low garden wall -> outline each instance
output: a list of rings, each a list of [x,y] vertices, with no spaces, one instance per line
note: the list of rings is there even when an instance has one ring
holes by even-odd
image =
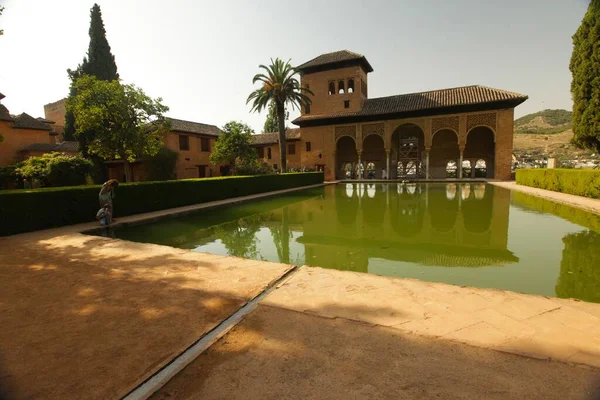
[[[570,194],[593,198],[600,198],[600,170],[562,169],[519,169],[516,173],[516,180],[517,184],[554,191]]]
[[[229,177],[121,184],[116,190],[114,204],[114,214],[116,218],[124,216],[255,194],[323,183],[324,177],[323,172],[309,172],[272,175]],[[99,208],[99,185],[27,190],[13,190],[0,192],[0,236],[85,222],[93,221]]]

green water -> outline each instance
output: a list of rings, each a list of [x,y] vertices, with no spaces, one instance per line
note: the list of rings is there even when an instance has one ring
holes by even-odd
[[[125,227],[115,230],[116,237],[133,241],[154,243],[203,252],[279,262],[322,267],[488,288],[496,288],[543,295],[577,298],[600,303],[600,218],[592,214],[548,201],[484,184],[339,184],[295,193],[280,197],[217,209],[143,225]]]

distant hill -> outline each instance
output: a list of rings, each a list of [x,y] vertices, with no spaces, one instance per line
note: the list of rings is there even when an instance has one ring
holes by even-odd
[[[548,109],[538,112],[526,115],[514,121],[514,132],[517,134],[555,134],[564,132],[572,128],[571,122],[572,114],[573,112],[561,109]]]

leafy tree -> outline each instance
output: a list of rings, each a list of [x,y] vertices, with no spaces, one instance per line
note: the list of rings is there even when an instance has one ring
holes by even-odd
[[[144,160],[144,164],[146,171],[146,178],[151,181],[175,180],[175,168],[179,153],[163,146],[156,155],[148,157]]]
[[[600,262],[600,257],[597,250],[600,245],[600,235],[594,231],[587,230],[580,232],[566,235],[563,239],[565,246],[562,255],[560,275],[556,284],[556,294],[562,298],[577,298],[585,301],[594,302],[600,302],[600,274],[598,274],[598,266]]]
[[[223,133],[218,138],[216,142],[212,153],[210,159],[213,164],[227,163],[231,165],[233,174],[237,174],[237,167],[242,164],[248,163],[256,158],[256,151],[250,146],[251,136],[254,132],[249,126],[241,122],[231,121],[224,125],[222,129]]]
[[[268,114],[263,129],[263,133],[269,133],[278,131],[278,123],[277,110],[273,102],[271,102],[268,107]],[[287,121],[289,118],[289,113],[286,109],[285,114],[285,120]],[[286,128],[287,130],[287,125]]]
[[[573,129],[574,133],[573,142],[576,146],[593,150],[600,151],[600,0],[592,0],[580,26],[573,37],[574,48],[569,66],[573,76],[571,87],[573,102]]]
[[[106,38],[106,31],[103,23],[100,6],[95,3],[90,13],[91,17],[89,32],[90,40],[87,55],[76,69],[67,71],[71,80],[69,99],[75,96],[75,81],[83,75],[91,75],[101,80],[111,81],[119,79],[119,76],[114,56]],[[67,110],[65,117],[65,126],[63,135],[66,140],[73,140],[75,136],[75,122],[72,114]],[[87,155],[87,143],[92,140],[93,132],[87,132],[78,136],[81,151]]]
[[[75,118],[76,136],[88,132],[95,132],[88,145],[88,152],[104,159],[122,159],[125,164],[126,181],[131,181],[131,172],[130,163],[142,157],[156,155],[160,150],[163,144],[163,134],[169,129],[170,125],[163,115],[169,108],[162,103],[162,98],[153,99],[146,95],[141,89],[131,85],[124,85],[116,80],[111,81],[99,80],[92,76],[83,76],[76,81],[75,86],[76,94],[74,98],[68,100],[66,108],[72,112]]]
[[[308,88],[300,87],[299,81],[294,77],[297,72],[289,63],[276,58],[269,66],[262,65],[258,66],[266,72],[254,76],[252,83],[261,82],[262,86],[250,94],[246,103],[252,102],[252,106],[251,111],[260,112],[264,109],[272,102],[276,110],[279,136],[280,155],[281,171],[285,173],[287,160],[285,130],[285,119],[286,105],[291,104],[292,109],[310,106],[311,100],[306,94],[314,95]]]

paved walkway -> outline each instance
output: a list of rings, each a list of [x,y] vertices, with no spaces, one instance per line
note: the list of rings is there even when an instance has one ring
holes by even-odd
[[[383,399],[442,399],[505,400],[542,399],[546,400],[595,399],[592,394],[600,394],[600,371],[586,368],[516,356],[438,339],[404,333],[396,329],[380,326],[371,326],[341,318],[332,319],[263,305],[249,315],[227,335],[201,355],[153,396],[152,400],[283,399]]]
[[[574,195],[542,189],[521,185],[519,185],[515,182],[490,181],[488,183],[511,190],[519,191],[533,196],[540,197],[560,203],[569,205],[600,214],[600,200]]]
[[[407,279],[390,278],[366,274],[309,267],[303,267],[284,284],[264,299],[262,304],[330,318],[340,318],[376,326],[384,326],[415,334],[442,338],[485,348],[543,359],[551,359],[600,367],[600,304],[523,294],[506,291],[465,287]]]

